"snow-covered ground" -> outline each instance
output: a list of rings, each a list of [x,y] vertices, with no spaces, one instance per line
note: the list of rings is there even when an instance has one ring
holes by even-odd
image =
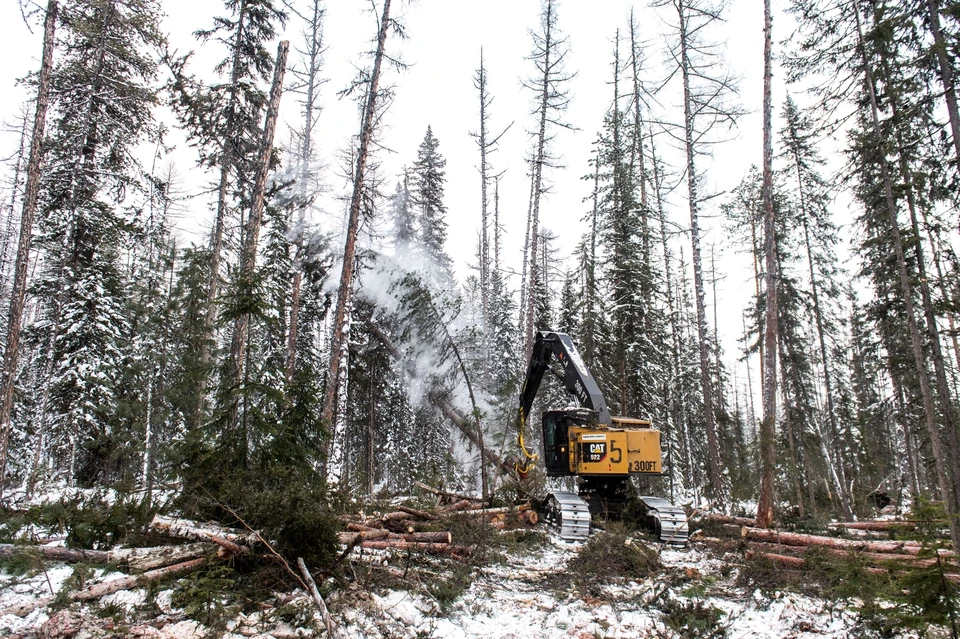
[[[463,594],[445,610],[426,593],[422,575],[418,589],[369,592],[362,588],[344,589],[328,599],[341,638],[399,639],[430,638],[555,639],[658,638],[712,635],[679,633],[668,622],[664,610],[672,604],[675,609],[699,603],[701,610],[719,610],[716,636],[735,638],[844,638],[858,635],[858,614],[821,600],[792,593],[765,593],[745,590],[736,585],[736,567],[696,543],[685,549],[661,549],[660,557],[666,569],[644,580],[592,584],[589,595],[578,592],[564,571],[583,546],[552,539],[538,548],[506,555],[504,561],[484,567]],[[93,614],[90,607],[51,613],[44,607],[22,618],[10,614],[0,616],[0,637],[149,637],[183,639],[220,636],[229,639],[313,636],[313,630],[270,618],[269,613],[236,617],[217,633],[210,632],[171,607],[169,590],[164,590],[154,600],[160,616],[116,628],[106,619]],[[60,563],[28,577],[0,573],[0,609],[59,592],[74,570]],[[132,610],[145,602],[145,591],[123,591],[103,599],[99,605]],[[292,602],[310,611],[310,601],[302,595]]]
[[[775,593],[772,597],[760,592],[746,592],[734,585],[736,570],[725,579],[717,579],[726,563],[699,546],[680,550],[663,549],[661,559],[668,570],[649,579],[600,586],[603,597],[583,596],[571,589],[557,591],[549,577],[562,570],[581,546],[553,540],[546,548],[520,555],[509,555],[505,563],[487,567],[449,611],[442,614],[436,602],[417,594],[398,590],[371,597],[364,603],[349,610],[344,616],[346,636],[382,639],[423,637],[451,639],[485,638],[498,639],[559,639],[656,638],[684,636],[667,626],[661,604],[667,598],[689,603],[694,600],[683,595],[699,583],[708,584],[700,599],[703,606],[720,609],[719,634],[732,638],[847,638],[853,634],[859,618],[854,612],[838,610],[826,602],[791,593]],[[669,574],[684,576],[682,585],[668,586]]]

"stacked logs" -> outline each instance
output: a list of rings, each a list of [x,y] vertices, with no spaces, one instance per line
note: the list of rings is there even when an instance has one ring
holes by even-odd
[[[437,507],[431,511],[404,506],[395,506],[392,512],[367,517],[362,515],[347,520],[346,531],[339,533],[339,541],[347,547],[344,553],[348,553],[356,547],[381,550],[390,549],[425,552],[438,555],[447,555],[461,559],[471,556],[474,547],[454,543],[450,531],[421,531],[424,526],[435,528],[444,521],[457,517],[475,517],[479,523],[487,523],[493,528],[501,530],[509,526],[533,526],[539,521],[538,515],[529,503],[513,506],[492,508],[482,499],[439,489],[418,483],[420,488],[437,496]]]
[[[701,537],[702,542],[715,546],[728,547],[730,537],[738,538],[746,548],[745,555],[747,559],[760,558],[788,567],[801,569],[806,567],[806,561],[801,555],[811,547],[822,548],[827,554],[838,557],[857,557],[868,563],[865,569],[868,573],[883,574],[899,567],[908,568],[923,568],[939,563],[944,566],[947,578],[956,583],[960,583],[960,563],[952,549],[933,549],[934,556],[920,557],[923,546],[918,541],[851,539],[788,532],[775,529],[753,528],[752,520],[737,518],[743,521],[731,522],[729,517],[710,515],[705,518],[718,523],[726,538]],[[853,529],[860,530],[884,530],[888,522],[856,522],[863,525]],[[849,523],[840,526],[849,527]]]

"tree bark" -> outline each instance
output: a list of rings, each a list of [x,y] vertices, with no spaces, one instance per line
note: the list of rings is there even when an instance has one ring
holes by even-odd
[[[762,383],[762,402],[763,416],[760,427],[761,482],[759,492],[757,515],[757,526],[765,528],[771,526],[774,518],[774,476],[776,468],[776,416],[778,319],[777,302],[778,278],[776,247],[775,211],[773,203],[772,148],[772,32],[771,0],[764,0],[764,77],[763,100],[763,181],[765,276],[764,368]]]
[[[326,427],[333,430],[335,405],[338,392],[342,359],[342,352],[349,328],[346,321],[348,302],[351,296],[356,248],[368,158],[376,121],[376,112],[381,70],[388,30],[391,0],[384,0],[372,73],[363,115],[359,149],[356,164],[339,287],[330,345],[330,358],[321,413],[321,418]],[[324,457],[328,460],[333,437],[324,443]]]
[[[268,107],[260,147],[260,156],[255,179],[251,210],[245,233],[245,239],[238,283],[239,288],[247,295],[251,295],[255,278],[257,250],[265,200],[266,185],[269,172],[278,115],[289,48],[289,41],[281,41],[278,49]],[[250,322],[249,313],[244,311],[234,322],[231,346],[230,388],[239,388],[247,347],[247,336]],[[238,395],[233,395],[230,401],[230,425],[235,428],[238,420]],[[245,438],[241,446],[246,446]]]
[[[886,158],[886,141],[881,130],[874,79],[864,45],[864,36],[858,3],[852,3],[865,82],[870,105],[871,121],[878,148],[881,152],[880,167],[892,242],[895,253],[902,299],[907,317],[909,338],[919,381],[927,431],[933,453],[938,482],[950,522],[952,544],[955,550],[960,550],[960,521],[952,516],[955,512],[955,501],[952,481],[953,469],[948,469],[945,463],[946,456],[941,441],[919,328],[917,324],[913,298],[913,289],[907,269],[898,219],[898,210],[893,190],[892,180]]]
[[[114,593],[158,581],[171,576],[187,573],[201,566],[206,560],[201,558],[146,572],[140,575],[129,576],[101,583],[95,584],[81,590],[72,592],[67,595],[67,599],[72,602],[89,601],[101,598]],[[27,615],[37,609],[51,604],[55,599],[54,597],[42,597],[26,603],[8,607],[0,610],[0,616],[10,614],[22,617]]]
[[[45,17],[42,61],[38,81],[36,108],[27,169],[27,178],[20,227],[20,232],[8,318],[7,338],[4,354],[3,369],[0,373],[0,497],[2,495],[5,479],[13,400],[19,352],[19,341],[23,318],[33,225],[37,204],[43,150],[42,146],[49,100],[58,4],[56,0],[49,0]]]
[[[685,145],[692,254],[693,264],[700,366],[700,379],[702,388],[704,420],[707,439],[709,476],[712,492],[711,496],[718,510],[723,510],[725,499],[710,366],[710,357],[706,319],[704,280],[700,243],[698,178],[696,170],[694,133],[695,121],[693,99],[690,86],[691,64],[689,59],[686,4],[685,0],[679,0],[677,4],[680,28],[681,68],[683,84],[684,106],[684,141]]]

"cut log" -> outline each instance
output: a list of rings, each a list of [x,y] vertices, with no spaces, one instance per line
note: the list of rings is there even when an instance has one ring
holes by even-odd
[[[389,538],[392,534],[389,530],[383,529],[373,529],[368,531],[352,532],[342,532],[338,533],[338,539],[340,543],[350,545],[354,543],[359,537],[361,541],[369,541]]]
[[[875,521],[844,522],[827,524],[831,528],[843,528],[855,530],[878,531],[885,531],[901,529],[914,529],[921,524],[938,524],[946,527],[947,521],[901,520],[879,520]]]
[[[125,565],[134,570],[146,571],[210,555],[216,550],[217,545],[206,542],[199,542],[190,544],[144,548],[132,548],[112,550],[108,553],[108,562]]]
[[[396,509],[401,513],[405,513],[422,519],[434,521],[439,519],[438,516],[428,512],[411,508],[404,506],[397,506]],[[389,515],[384,515],[384,521],[389,516]],[[395,513],[391,513],[390,515],[396,514]]]
[[[452,542],[452,534],[448,531],[444,531],[440,532],[415,532],[399,535],[404,541],[431,543],[443,543],[448,544]]]
[[[336,637],[335,630],[335,626],[323,599],[319,592],[318,588],[303,559],[298,557],[297,563],[301,573],[308,588],[309,593],[320,613],[326,629],[328,636],[332,638]]]
[[[64,547],[32,546],[9,544],[0,544],[0,557],[10,557],[21,553],[30,554],[44,559],[69,563],[87,562],[96,563],[110,563],[109,552],[105,551],[78,549]]]
[[[752,518],[731,516],[711,513],[707,513],[698,518],[707,521],[728,524],[734,524],[740,526],[754,527],[756,523],[756,519]]]
[[[789,567],[803,569],[806,565],[806,561],[802,558],[785,555],[754,550],[749,550],[744,554],[748,560],[757,558],[769,560]],[[881,575],[890,573],[889,569],[872,566],[866,566],[863,568],[866,573]],[[944,578],[954,583],[960,583],[960,574],[944,574]]]
[[[527,511],[521,511],[522,518],[530,525],[535,525],[538,523],[539,517],[538,513],[532,509]]]
[[[250,546],[259,541],[256,535],[250,535],[241,533],[209,524],[204,524],[189,520],[168,518],[156,515],[149,526],[155,530],[168,536],[198,541],[215,543],[231,555],[242,555],[250,552]]]
[[[913,555],[920,553],[921,547],[917,542],[885,541],[874,541],[852,540],[780,531],[769,529],[751,528],[726,525],[725,529],[738,532],[743,538],[755,541],[771,542],[791,546],[808,546],[813,545],[844,550],[859,550],[867,552],[886,553],[903,553]],[[954,556],[953,551],[943,550],[940,553],[944,556]]]
[[[787,566],[797,568],[804,568],[807,562],[802,558],[779,554],[763,552],[754,550],[748,550],[745,554],[746,559],[750,560],[759,558],[769,560]]]
[[[483,504],[478,504],[469,500],[464,499],[442,509],[441,510],[442,514],[470,510],[480,510]]]
[[[140,575],[127,576],[92,585],[84,589],[68,593],[67,599],[73,602],[94,600],[120,591],[142,586],[172,576],[192,571],[202,565],[207,560],[200,558],[146,572]],[[10,614],[22,617],[41,607],[47,606],[54,601],[54,597],[43,597],[29,602],[0,609],[0,616]]]
[[[367,532],[379,530],[383,529],[363,524],[356,523],[350,522],[352,523],[348,523],[346,527],[348,531],[361,532]]]
[[[373,541],[363,542],[359,545],[364,548],[384,550],[388,549],[429,552],[435,554],[446,554],[469,555],[473,552],[472,548],[466,546],[440,543],[416,542],[397,540],[388,540],[386,541]]]

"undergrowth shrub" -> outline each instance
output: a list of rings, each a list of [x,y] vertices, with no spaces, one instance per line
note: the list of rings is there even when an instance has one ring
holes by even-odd
[[[244,472],[222,473],[207,485],[201,484],[192,485],[186,490],[180,504],[186,516],[203,520],[214,519],[229,527],[248,528],[258,531],[284,557],[293,563],[300,556],[310,568],[325,571],[333,570],[338,548],[337,533],[341,526],[329,504],[326,486],[317,478],[292,469],[279,467],[263,473]]]
[[[17,511],[5,509],[0,512],[0,542],[11,543],[25,539],[27,529],[32,530],[31,535],[42,534],[67,534],[66,543],[69,547],[91,549],[107,549],[121,543],[128,543],[131,535],[144,532],[155,512],[143,499],[116,492],[112,499],[104,492],[84,492],[55,501],[31,506],[24,510]]]
[[[624,525],[615,522],[608,524],[607,529],[591,536],[581,549],[578,555],[569,562],[566,570],[573,578],[581,592],[595,594],[597,586],[619,579],[641,580],[661,570],[662,566],[658,553],[631,534]]]

